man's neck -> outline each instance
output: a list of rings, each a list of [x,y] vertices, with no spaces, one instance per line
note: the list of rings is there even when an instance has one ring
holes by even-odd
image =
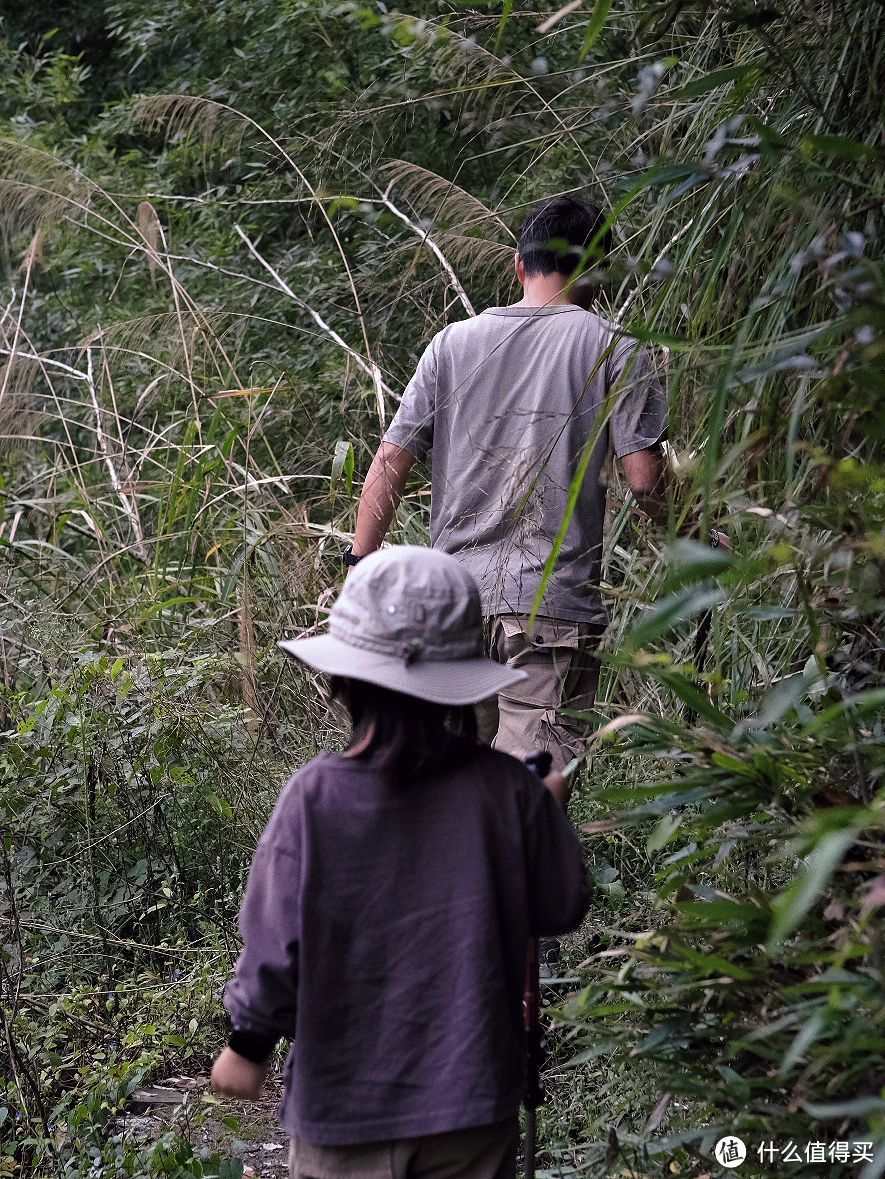
[[[572,289],[566,289],[568,281],[566,277],[555,272],[554,274],[530,276],[526,278],[523,288],[523,298],[517,302],[514,306],[533,307],[562,306],[571,306],[578,305],[576,300],[572,295]]]

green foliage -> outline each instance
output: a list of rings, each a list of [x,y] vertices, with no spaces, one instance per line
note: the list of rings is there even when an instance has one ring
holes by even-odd
[[[592,769],[576,800],[599,893],[586,944],[573,947],[580,987],[557,1030],[541,1134],[551,1173],[707,1174],[718,1127],[758,1141],[883,1137],[882,768],[885,286],[880,258],[882,13],[876,5],[557,5],[542,13],[515,5],[410,4],[405,14],[375,3],[260,0],[218,5],[120,0],[65,9],[26,5],[0,28],[0,220],[9,294],[0,301],[0,819],[3,859],[3,1077],[0,1173],[162,1175],[237,1175],[238,1162],[199,1148],[186,1124],[148,1146],[125,1137],[116,1113],[139,1080],[165,1069],[203,1070],[222,1033],[217,994],[237,949],[232,917],[254,840],[286,773],[340,735],[315,684],[279,660],[276,638],[321,624],[349,540],[360,474],[425,341],[448,320],[509,297],[514,231],[540,196],[589,187],[611,213],[617,246],[598,276],[605,307],[667,364],[671,406],[671,544],[638,522],[615,475],[604,585],[612,610]],[[399,537],[426,538],[427,488],[418,474],[400,514]],[[733,556],[674,538],[716,523],[732,536]]]

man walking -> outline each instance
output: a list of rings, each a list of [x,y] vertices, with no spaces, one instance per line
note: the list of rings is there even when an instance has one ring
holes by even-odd
[[[580,751],[587,736],[586,724],[562,710],[585,712],[593,708],[598,677],[597,646],[608,619],[599,591],[605,500],[605,468],[610,450],[620,459],[631,490],[643,511],[660,517],[664,503],[664,467],[659,444],[667,429],[666,394],[652,371],[648,355],[614,325],[588,309],[595,295],[591,283],[574,273],[604,222],[600,210],[586,201],[558,196],[536,207],[522,225],[515,265],[524,298],[510,306],[489,308],[474,318],[448,325],[430,343],[375,456],[363,488],[349,565],[381,546],[401,497],[412,465],[432,452],[431,544],[455,556],[479,583],[491,657],[526,671],[527,677],[477,710],[481,738],[518,758],[533,750],[548,749],[559,771]],[[533,625],[528,625],[552,546],[567,512],[570,489],[584,460],[586,468],[552,577],[546,587]]]

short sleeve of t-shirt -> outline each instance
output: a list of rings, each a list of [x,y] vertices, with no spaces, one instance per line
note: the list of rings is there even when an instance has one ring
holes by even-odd
[[[618,397],[610,419],[610,428],[614,451],[618,458],[653,446],[664,438],[667,432],[668,418],[666,391],[655,373],[650,354],[630,340],[615,351],[611,359],[610,386],[616,386]]]
[[[414,375],[405,390],[400,406],[384,436],[384,441],[389,442],[407,451],[420,460],[432,449],[437,388],[437,342],[434,338],[420,359]]]

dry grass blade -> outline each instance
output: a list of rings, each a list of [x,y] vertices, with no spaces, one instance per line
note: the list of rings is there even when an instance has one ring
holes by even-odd
[[[335,243],[352,296],[367,359],[363,363],[372,377],[379,419],[383,426],[386,419],[385,394],[387,390],[382,379],[380,369],[372,357],[372,349],[360,296],[350,261],[340,236],[316,188],[290,153],[254,119],[232,107],[205,98],[168,94],[141,99],[135,106],[133,118],[142,120],[150,127],[166,127],[186,134],[191,129],[200,129],[205,138],[211,139],[214,128],[218,127],[225,133],[231,119],[252,129],[278,153],[313,199]],[[253,244],[245,237],[247,246],[279,283],[284,282],[273,268],[257,252]],[[286,287],[288,293],[295,298],[290,288]]]
[[[149,274],[151,278],[152,284],[156,285],[156,277],[158,268],[157,253],[161,246],[161,229],[158,216],[152,204],[147,201],[143,201],[138,204],[136,219],[136,224],[147,248]]]

